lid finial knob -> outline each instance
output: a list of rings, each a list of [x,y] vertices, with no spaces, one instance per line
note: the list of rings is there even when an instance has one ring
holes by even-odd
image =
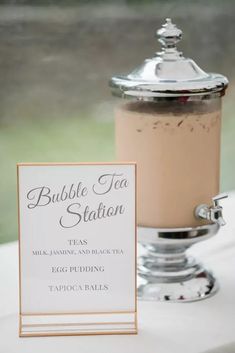
[[[156,33],[159,38],[158,40],[162,45],[164,50],[168,48],[176,48],[176,43],[180,41],[182,37],[182,31],[176,27],[177,26],[171,22],[173,21],[169,18],[166,18],[166,22],[165,23]]]

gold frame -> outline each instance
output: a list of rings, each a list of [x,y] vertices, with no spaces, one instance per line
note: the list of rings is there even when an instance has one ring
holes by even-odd
[[[38,337],[55,336],[59,336],[102,335],[132,334],[138,334],[137,309],[137,166],[136,162],[128,162],[123,162],[67,162],[61,163],[57,162],[47,163],[17,163],[17,202],[18,210],[17,214],[18,218],[18,250],[19,272],[19,337]],[[68,313],[62,312],[50,313],[52,312],[24,313],[22,312],[21,293],[21,284],[22,286],[21,277],[21,238],[20,215],[19,185],[19,168],[23,166],[83,166],[87,166],[89,165],[93,166],[98,165],[133,165],[135,170],[135,296],[134,300],[135,304],[135,311],[124,311],[90,312],[70,312]],[[119,314],[134,314],[134,321],[127,324],[134,324],[133,332],[126,332],[121,330],[113,332],[108,331],[97,332],[99,331],[89,332],[85,332],[49,333],[22,333],[22,327],[26,326],[22,324],[22,316],[30,316],[71,315],[86,315]],[[114,324],[111,322],[100,323],[95,323],[98,324]],[[128,323],[120,322],[120,324],[126,324]],[[31,326],[35,324],[29,324],[28,326],[33,327]],[[62,324],[67,326],[68,322],[67,324]]]

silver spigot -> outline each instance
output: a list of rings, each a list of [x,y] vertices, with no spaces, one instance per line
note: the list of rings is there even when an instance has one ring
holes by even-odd
[[[220,205],[219,203],[221,199],[225,199],[229,196],[225,194],[219,194],[212,198],[213,203],[212,207],[205,204],[202,204],[196,207],[195,212],[195,216],[198,218],[205,219],[214,223],[216,223],[220,226],[224,226],[226,223],[223,217],[222,210],[224,209]]]

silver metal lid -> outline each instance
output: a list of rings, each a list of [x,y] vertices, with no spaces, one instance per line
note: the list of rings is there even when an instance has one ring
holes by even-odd
[[[223,95],[224,91],[228,84],[227,78],[222,75],[214,73],[207,73],[200,68],[192,59],[186,58],[177,50],[176,45],[182,38],[182,31],[168,18],[163,26],[156,33],[162,46],[162,51],[156,53],[154,58],[146,59],[142,65],[127,75],[116,76],[112,77],[110,84],[113,94],[123,97],[135,97],[147,100],[156,97],[173,97],[199,95],[208,95],[216,93]]]

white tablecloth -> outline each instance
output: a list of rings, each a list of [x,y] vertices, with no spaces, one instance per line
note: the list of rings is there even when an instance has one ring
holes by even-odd
[[[191,248],[191,253],[203,261],[207,266],[213,270],[220,282],[220,291],[212,298],[199,302],[183,304],[148,302],[138,302],[139,335],[88,336],[60,337],[30,338],[18,338],[18,255],[16,242],[0,246],[0,353],[74,353],[155,353],[167,353],[176,352],[198,353],[224,345],[230,345],[225,348],[219,349],[218,352],[235,352],[235,313],[235,193],[230,193],[230,198],[224,201],[224,215],[228,224],[214,237]]]

